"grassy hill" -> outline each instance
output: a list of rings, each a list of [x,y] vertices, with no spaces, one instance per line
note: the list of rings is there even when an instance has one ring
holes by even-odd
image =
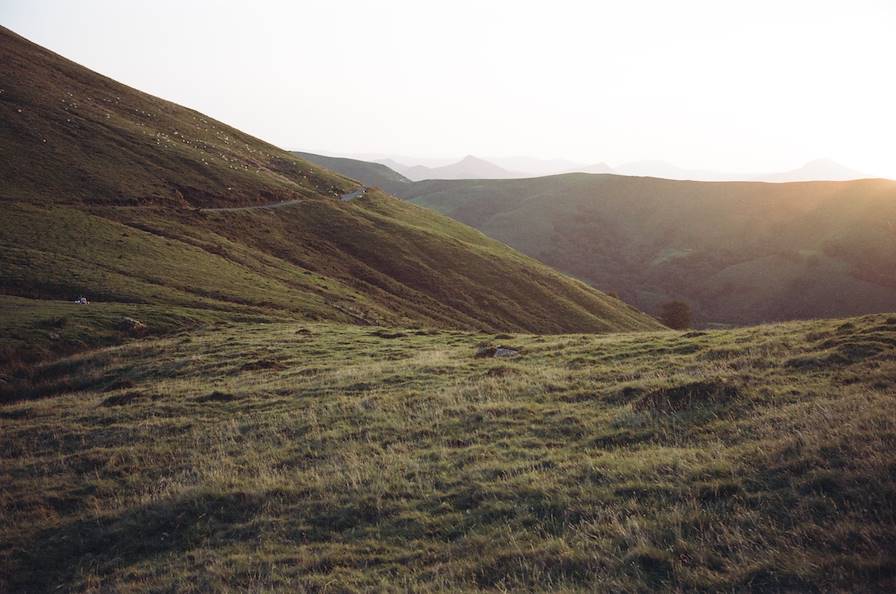
[[[400,193],[403,188],[412,182],[406,177],[383,164],[348,158],[332,157],[296,151],[292,151],[292,154],[308,162],[342,174],[367,186],[379,188],[394,195]]]
[[[584,280],[656,315],[667,300],[682,299],[691,303],[700,322],[743,323],[881,312],[896,309],[896,277],[891,263],[896,259],[896,182],[888,180],[778,184],[742,182],[699,182],[602,175],[570,174],[520,180],[433,180],[390,185],[387,174],[364,167],[365,162],[346,159],[332,163],[333,169],[463,221],[533,257]],[[320,156],[305,154],[309,161],[320,162]]]
[[[1,73],[3,84],[0,105],[0,175],[4,181],[0,198],[7,199],[106,205],[215,206],[268,203],[292,199],[338,195],[355,185],[349,180],[298,159],[288,153],[196,112],[117,83],[25,40],[7,29],[0,28]]]
[[[522,180],[417,181],[399,192],[414,203],[436,209],[564,272],[570,273],[605,291],[612,291],[647,312],[658,313],[660,304],[673,298],[689,301],[701,322],[750,323],[801,318],[831,317],[896,310],[896,182],[888,180],[772,184],[753,182],[694,182],[606,175],[569,174]]]
[[[76,355],[9,378],[1,393],[26,399],[0,407],[0,591],[607,591],[891,591],[896,584],[896,407],[896,317],[882,315],[715,331],[545,336],[402,330],[315,323],[233,323]],[[522,356],[505,360],[474,356],[480,343],[517,347]]]
[[[576,281],[449,217],[370,188],[183,108],[120,85],[0,29],[0,210],[0,592],[197,591],[889,591],[896,588],[896,408],[896,314],[709,331],[671,332],[631,306]],[[527,229],[531,251],[587,263],[586,246],[596,267],[648,260],[683,283],[721,258],[742,257],[722,270],[761,289],[767,281],[763,258],[795,259],[792,253],[765,253],[762,242],[794,237],[793,251],[820,235],[838,240],[804,254],[806,267],[842,267],[845,292],[860,273],[870,286],[892,287],[887,182],[817,186],[817,192],[792,191],[758,209],[750,185],[671,189],[666,182],[585,175],[560,177],[581,191],[531,193],[538,181],[460,183],[466,194],[431,186],[426,200],[449,205],[458,218],[479,216],[497,238]],[[630,249],[595,261],[604,244],[577,244],[576,233]],[[594,179],[610,185],[595,195]],[[594,235],[594,220],[610,234]]]
[[[82,294],[97,302],[177,308],[292,319],[536,332],[604,331],[658,327],[656,321],[618,301],[560,274],[453,220],[369,189],[351,202],[358,184],[195,112],[118,84],[31,43],[1,28],[0,158],[2,221],[0,225],[0,296],[67,302]],[[41,351],[65,352],[91,343],[50,329],[0,338],[1,359],[38,356]],[[170,320],[144,320],[153,331],[168,327]],[[285,203],[282,208],[239,208]],[[109,336],[108,329],[97,329],[97,336]]]

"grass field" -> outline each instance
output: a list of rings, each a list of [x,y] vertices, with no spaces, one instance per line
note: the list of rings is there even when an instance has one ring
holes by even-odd
[[[401,330],[295,322],[254,323],[223,321],[164,337],[147,337],[20,370],[4,379],[0,424],[0,591],[359,591],[556,590],[579,591],[720,590],[883,591],[896,587],[896,316],[879,315],[843,320],[790,323],[733,330],[592,335],[494,335],[444,330]],[[476,358],[479,344],[514,346],[521,356],[510,359]]]

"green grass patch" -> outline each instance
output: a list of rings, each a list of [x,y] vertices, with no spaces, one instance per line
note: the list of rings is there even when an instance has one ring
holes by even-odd
[[[180,589],[185,583],[198,590],[413,590],[418,591],[883,590],[893,583],[896,528],[894,465],[896,372],[895,350],[876,348],[896,338],[893,316],[869,316],[848,321],[817,321],[688,334],[676,332],[606,335],[506,335],[523,354],[511,360],[475,357],[478,345],[496,341],[495,335],[444,330],[389,330],[304,322],[204,324],[40,364],[27,376],[8,378],[0,411],[0,516],[0,586],[7,590]],[[828,357],[826,366],[795,366],[789,361]],[[56,309],[34,317],[36,323],[61,316]],[[844,347],[862,356],[829,359]]]

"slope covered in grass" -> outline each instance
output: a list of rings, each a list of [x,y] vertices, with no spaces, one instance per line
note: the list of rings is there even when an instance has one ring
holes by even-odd
[[[347,158],[332,157],[296,151],[291,153],[306,161],[339,173],[368,186],[376,187],[393,194],[398,194],[407,186],[412,183],[410,179],[380,163]]]
[[[177,307],[282,318],[496,330],[563,331],[603,331],[656,328],[656,321],[459,223],[370,189],[359,194],[360,185],[195,112],[116,83],[35,45],[1,28],[0,175],[0,263],[3,269],[0,294],[31,299],[71,300],[83,294],[95,302]]]
[[[0,76],[3,91],[0,100],[0,176],[4,181],[0,198],[95,204],[198,206],[263,203],[325,195],[335,196],[354,185],[343,177],[314,166],[283,151],[202,114],[136,90],[87,69],[26,40],[0,26]]]
[[[893,446],[896,441],[896,316],[867,317],[706,332],[536,336],[383,329],[327,324],[234,324],[77,355],[11,378],[2,395],[25,400],[0,404],[0,536],[0,591],[173,590],[335,591],[656,591],[888,591],[896,584],[896,462]],[[522,356],[508,360],[474,357],[480,343],[516,347]]]
[[[522,180],[422,181],[399,190],[400,195],[473,226],[519,250],[606,291],[615,291],[625,300],[650,313],[658,313],[660,304],[671,299],[684,299],[692,305],[700,322],[751,323],[798,318],[831,317],[896,310],[896,182],[889,180],[773,184],[753,182],[697,182],[605,175],[570,174]]]
[[[505,181],[471,180],[442,180],[392,184],[382,172],[366,167],[364,162],[342,158],[330,164],[333,169],[365,183],[375,185],[474,226],[524,252],[657,314],[662,303],[671,299],[685,299],[694,307],[700,322],[753,323],[768,320],[856,314],[896,309],[896,283],[891,262],[896,258],[896,182],[881,180],[787,184],[686,182],[646,178],[574,174]],[[321,163],[321,156],[304,154],[309,161]]]

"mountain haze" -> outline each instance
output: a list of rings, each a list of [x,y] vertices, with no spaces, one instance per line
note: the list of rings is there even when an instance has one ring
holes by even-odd
[[[663,161],[641,161],[619,165],[613,170],[576,170],[591,173],[617,173],[633,176],[654,177],[666,179],[698,181],[755,181],[778,182],[805,181],[843,181],[869,178],[869,176],[828,159],[815,159],[796,169],[788,171],[757,174],[728,172],[703,169],[688,169]]]
[[[379,162],[388,166],[411,180],[416,181],[427,179],[506,179],[526,177],[525,174],[509,171],[490,162],[472,155],[468,155],[458,162],[438,167],[427,167],[422,165],[406,166],[389,159]]]
[[[842,165],[829,159],[818,159],[809,162],[799,168],[785,172],[765,174],[757,177],[757,181],[780,182],[811,181],[823,180],[832,181],[844,181],[867,178],[868,176],[860,172]]]
[[[531,177],[557,174],[572,171],[582,167],[582,164],[566,159],[544,159],[522,156],[515,157],[487,157],[486,160],[510,171],[519,172],[522,177]]]
[[[428,179],[514,179],[576,173],[609,174],[691,181],[755,181],[778,182],[803,181],[843,181],[872,178],[866,174],[829,159],[815,159],[793,170],[766,172],[735,172],[719,170],[686,168],[663,160],[648,160],[628,162],[612,166],[605,162],[586,164],[563,159],[543,159],[527,157],[494,158],[480,159],[473,157],[465,158],[476,165],[466,167],[461,162],[434,165],[421,163],[411,166],[402,163],[422,161],[413,157],[387,158],[362,156],[351,157],[358,162],[375,162],[386,166],[396,172],[400,172],[413,181],[420,181]],[[443,163],[443,159],[434,162]]]
[[[611,174],[616,173],[616,170],[611,167],[606,163],[602,162],[575,168],[571,168],[562,173],[575,173],[577,172],[581,173],[600,174]]]
[[[628,176],[651,177],[676,180],[707,181],[720,181],[735,180],[739,176],[716,171],[684,168],[669,162],[658,160],[641,161],[626,163],[617,166],[614,171],[589,171],[589,173],[616,173]]]

